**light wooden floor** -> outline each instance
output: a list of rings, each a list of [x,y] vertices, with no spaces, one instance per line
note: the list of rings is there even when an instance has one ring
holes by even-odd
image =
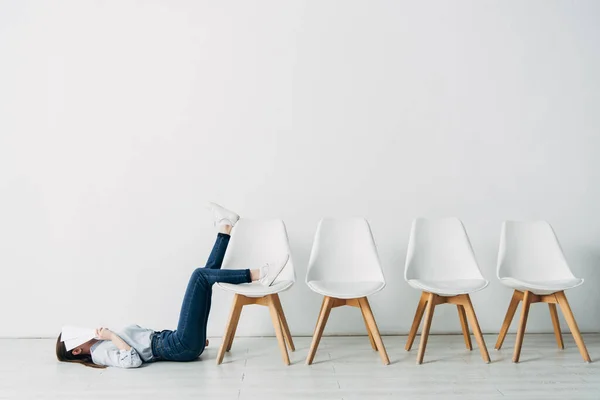
[[[220,338],[212,338],[210,346],[196,363],[154,363],[135,370],[108,369],[98,370],[56,362],[53,354],[54,340],[0,339],[0,399],[110,399],[339,399],[452,399],[600,399],[600,362],[588,364],[583,362],[571,336],[565,333],[565,351],[557,350],[553,335],[528,334],[525,338],[520,364],[512,364],[511,357],[515,335],[509,335],[501,352],[493,350],[495,335],[485,335],[492,360],[490,365],[483,364],[478,349],[468,352],[460,335],[430,336],[423,366],[415,365],[416,349],[408,353],[402,350],[407,336],[385,336],[384,341],[392,364],[384,367],[378,354],[372,351],[367,337],[323,337],[312,367],[304,364],[310,342],[308,337],[295,337],[297,352],[289,354],[293,365],[283,366],[275,338],[236,338],[231,353],[227,354],[221,367],[214,364]],[[600,359],[600,334],[585,334],[584,338],[592,359]]]

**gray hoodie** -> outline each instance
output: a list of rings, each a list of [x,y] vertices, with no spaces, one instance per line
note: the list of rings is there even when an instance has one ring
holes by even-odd
[[[126,327],[116,334],[132,347],[129,351],[120,350],[109,340],[100,341],[94,344],[90,349],[92,360],[95,364],[109,366],[114,366],[124,368],[134,368],[138,367],[144,362],[148,362],[152,360],[151,338],[154,331],[150,329],[146,329],[136,325],[131,325]]]

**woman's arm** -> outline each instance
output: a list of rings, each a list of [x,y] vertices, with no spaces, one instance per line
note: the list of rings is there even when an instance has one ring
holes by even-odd
[[[110,330],[106,328],[97,328],[96,331],[96,337],[103,340],[108,340],[112,341],[115,346],[120,350],[128,351],[131,350],[131,346],[130,346],[122,339],[115,333]]]
[[[129,350],[122,350],[112,347],[107,349],[105,348],[101,347],[92,352],[92,360],[95,364],[125,368],[135,368],[139,367],[144,363],[137,352],[133,347]]]
[[[111,341],[116,348],[105,350],[98,349],[91,355],[94,362],[102,365],[119,367],[124,368],[135,368],[141,366],[143,362],[137,351],[128,344],[115,333],[105,328],[98,328],[96,331],[96,337],[102,340]]]

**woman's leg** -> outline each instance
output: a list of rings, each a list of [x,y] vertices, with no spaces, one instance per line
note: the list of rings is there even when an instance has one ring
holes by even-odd
[[[230,234],[232,227],[229,225],[224,225],[221,229],[222,231],[218,234],[214,245],[207,261],[205,268],[210,269],[220,269],[222,265],[223,261],[230,239]],[[212,293],[212,288],[211,293],[207,296],[206,307],[207,311],[206,312],[205,326],[207,325],[211,307]]]
[[[220,269],[222,265],[223,261],[227,248],[230,239],[230,235],[226,233],[220,232],[217,236],[216,240],[205,266],[205,268],[212,269]]]
[[[239,220],[239,215],[214,203],[208,203],[215,216],[215,225],[220,229],[215,243],[207,261],[205,268],[195,270],[188,284],[181,309],[177,331],[162,331],[155,341],[153,339],[153,351],[158,358],[175,361],[187,361],[197,358],[204,350],[206,339],[206,328],[211,307],[212,291],[212,285],[217,282],[231,283],[236,284],[250,282],[254,279],[258,279],[259,272],[247,270],[230,270],[222,271],[221,268],[230,238],[230,234],[234,224]]]
[[[206,336],[207,316],[210,310],[210,299],[212,295],[212,284],[219,282],[236,284],[252,282],[251,270],[222,270],[199,268],[192,273],[184,298],[177,328],[169,337],[166,344],[169,354],[168,359],[175,361],[186,361],[195,359],[204,351]]]

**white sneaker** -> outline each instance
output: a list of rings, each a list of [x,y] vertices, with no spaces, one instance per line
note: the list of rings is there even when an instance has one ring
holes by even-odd
[[[222,225],[228,225],[235,226],[240,217],[239,215],[234,212],[227,209],[215,203],[211,202],[207,205],[213,213],[215,218],[215,226]]]
[[[289,254],[287,254],[284,259],[277,263],[268,263],[260,268],[260,276],[259,281],[262,285],[267,286],[271,286],[274,281],[281,272],[286,265],[289,259]]]

